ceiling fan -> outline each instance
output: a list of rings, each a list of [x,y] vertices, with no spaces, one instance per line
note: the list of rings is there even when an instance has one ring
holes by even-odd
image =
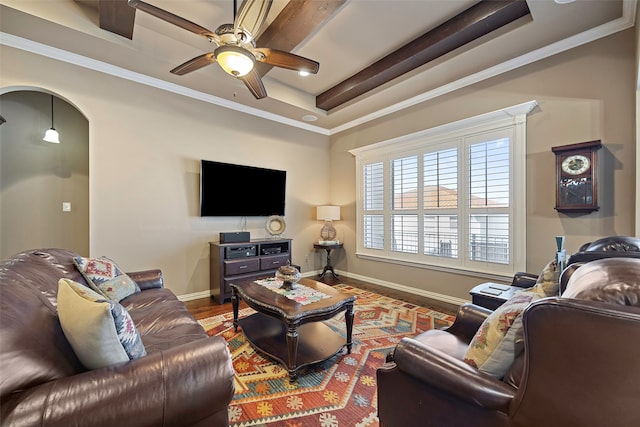
[[[172,13],[140,0],[127,0],[130,6],[172,24],[206,38],[216,46],[215,50],[198,56],[174,68],[170,72],[177,75],[183,75],[216,62],[229,74],[243,81],[256,99],[265,98],[267,94],[260,75],[254,66],[256,61],[291,70],[316,74],[319,69],[319,63],[315,61],[287,52],[275,49],[255,47],[255,36],[264,22],[272,4],[272,0],[245,0],[236,15],[236,0],[234,0],[234,23],[221,25],[213,32],[197,24]]]

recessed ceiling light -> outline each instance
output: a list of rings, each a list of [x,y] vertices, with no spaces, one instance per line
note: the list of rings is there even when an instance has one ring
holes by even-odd
[[[311,115],[305,115],[301,118],[305,121],[310,122],[316,121],[318,118],[317,116]]]
[[[554,3],[561,4],[566,4],[571,3],[577,1],[575,0],[553,0],[556,2]]]
[[[307,71],[302,70],[298,72],[299,76],[301,76],[305,77],[310,75],[311,74]]]

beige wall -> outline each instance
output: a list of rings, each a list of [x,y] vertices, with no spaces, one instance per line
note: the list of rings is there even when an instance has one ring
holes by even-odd
[[[162,268],[167,286],[180,296],[208,290],[208,241],[217,240],[218,232],[240,230],[240,218],[224,219],[198,217],[199,159],[207,159],[287,170],[286,236],[293,238],[293,261],[307,271],[322,268],[322,258],[313,251],[312,245],[321,226],[314,218],[315,206],[329,202],[329,186],[326,173],[329,168],[328,137],[240,113],[5,46],[0,46],[0,72],[3,93],[13,87],[30,87],[45,88],[65,98],[87,116],[89,129],[90,241],[89,256],[110,256],[127,270]],[[247,227],[253,237],[265,237],[264,218],[248,218]]]
[[[359,259],[355,254],[355,163],[348,150],[536,99],[539,105],[528,116],[527,141],[527,271],[539,272],[555,253],[554,235],[565,235],[568,252],[575,251],[580,244],[608,235],[633,235],[635,218],[636,145],[635,140],[635,32],[631,29],[516,70],[331,137],[332,203],[350,207],[343,211],[344,220],[339,224],[345,232],[345,256],[335,256],[336,266],[353,274],[373,277],[383,282],[392,282],[426,291],[469,299],[468,290],[485,279]],[[555,212],[555,159],[550,147],[587,141],[600,139],[604,145],[599,154],[600,210],[588,215],[568,215]]]
[[[51,94],[34,91],[16,91],[0,95],[0,109],[7,122],[0,127],[0,258],[6,258],[22,250],[41,247],[64,247],[80,253],[88,253],[89,249],[89,134],[87,120],[71,105],[56,97],[54,107],[54,125],[60,132],[61,144],[50,144],[42,140],[45,130],[51,128]],[[71,202],[71,212],[62,212],[62,202]]]

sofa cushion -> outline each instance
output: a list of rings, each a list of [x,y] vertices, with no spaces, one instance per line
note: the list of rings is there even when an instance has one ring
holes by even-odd
[[[58,314],[62,328],[67,339],[81,362],[87,369],[95,369],[135,359],[146,355],[145,349],[133,322],[126,309],[116,302],[108,300],[101,295],[85,286],[68,279],[59,279],[58,290]]]
[[[94,258],[77,257],[73,258],[75,264],[78,269],[85,278],[90,286],[97,292],[102,294],[108,298],[118,302],[127,297],[141,291],[136,283],[118,267],[116,263],[106,257]]]
[[[149,289],[131,296],[121,302],[131,316],[141,337],[147,353],[151,354],[190,342],[206,338],[207,334],[199,323],[190,313],[186,306],[169,289],[163,288]]]
[[[531,302],[541,298],[536,292],[523,291],[516,294],[487,317],[480,327],[470,343],[463,360],[483,372],[499,379],[503,378],[505,374],[523,348],[522,313]]]

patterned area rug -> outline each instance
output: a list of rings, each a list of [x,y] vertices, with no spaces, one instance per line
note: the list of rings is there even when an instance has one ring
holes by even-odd
[[[377,409],[376,369],[383,364],[387,353],[392,350],[402,337],[415,335],[427,330],[447,326],[454,320],[453,316],[346,285],[338,285],[334,287],[357,296],[354,310],[353,347],[350,355],[344,349],[327,361],[299,369],[297,382],[290,384],[288,373],[284,366],[256,352],[247,341],[240,327],[236,334],[232,324],[234,314],[230,313],[199,320],[209,335],[222,335],[227,341],[233,357],[236,393],[229,409],[229,422],[232,427],[258,426],[306,427],[310,426],[331,427],[378,426]],[[344,312],[324,323],[345,337]],[[247,308],[240,311],[240,317],[253,313],[253,309]]]

